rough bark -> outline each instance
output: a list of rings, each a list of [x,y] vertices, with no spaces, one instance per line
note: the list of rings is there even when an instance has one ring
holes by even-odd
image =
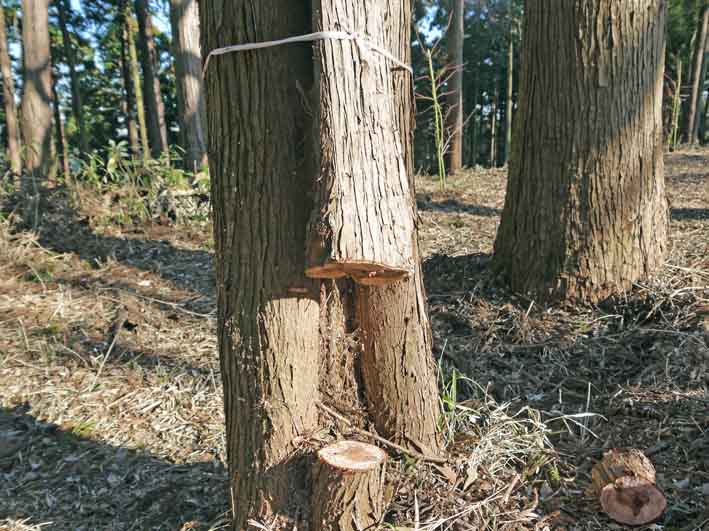
[[[164,103],[162,98],[160,81],[157,72],[158,61],[153,34],[152,17],[148,9],[147,0],[135,0],[135,9],[138,22],[138,46],[140,50],[140,62],[143,74],[143,92],[150,150],[153,157],[158,158],[168,150],[168,142]]]
[[[704,60],[707,38],[709,30],[709,3],[705,3],[699,18],[697,35],[691,75],[692,83],[691,92],[687,102],[687,113],[685,123],[685,139],[688,144],[697,144],[699,112],[704,74]]]
[[[140,72],[138,57],[135,41],[136,28],[137,23],[130,13],[127,6],[124,7],[125,18],[124,38],[128,45],[129,61],[136,105],[135,106],[143,159],[146,160],[150,158],[150,145],[148,133],[148,127],[145,114],[145,107]]]
[[[640,525],[652,522],[661,516],[666,507],[666,500],[664,496],[655,485],[655,469],[651,462],[640,450],[630,448],[626,449],[612,449],[605,453],[602,461],[596,464],[592,470],[592,494],[599,496],[602,508],[609,516],[615,520],[628,525]]]
[[[314,278],[338,278],[349,276],[359,283],[371,285],[383,285],[408,277],[414,270],[412,245],[414,228],[410,186],[399,132],[395,128],[396,101],[391,80],[393,65],[383,55],[365,51],[354,41],[324,40],[317,43],[316,76],[319,98],[317,106],[320,170],[317,189],[317,198],[309,229],[308,260],[307,275]],[[366,35],[368,40],[379,46],[384,44],[388,22],[385,18],[386,2],[355,3],[339,0],[315,0],[314,5],[313,31],[336,31],[343,28]]]
[[[76,69],[76,57],[70,34],[68,27],[67,20],[71,13],[71,9],[68,0],[62,0],[58,7],[58,16],[60,28],[62,35],[62,43],[69,70],[72,101],[72,113],[77,124],[79,135],[80,150],[82,154],[89,152],[89,144],[83,114],[83,107],[80,81]]]
[[[12,172],[19,175],[22,169],[22,161],[20,145],[20,133],[15,98],[14,76],[13,76],[11,59],[9,54],[8,41],[4,14],[4,10],[0,8],[0,71],[2,75],[3,93],[3,98],[8,141],[7,152]]]
[[[217,264],[218,336],[225,397],[228,454],[234,514],[233,529],[243,530],[249,517],[278,527],[309,504],[300,497],[308,470],[295,458],[300,436],[317,427],[319,324],[318,287],[305,277],[305,230],[310,212],[315,162],[313,146],[307,144],[312,135],[312,119],[301,95],[313,87],[313,56],[308,46],[286,46],[266,50],[221,56],[211,61],[205,80]],[[263,41],[310,32],[310,3],[304,0],[262,0],[258,2],[227,2],[204,0],[200,7],[203,53],[234,43]]]
[[[356,531],[373,528],[381,519],[383,511],[383,494],[386,454],[378,447],[355,441],[341,441],[319,450],[313,474],[312,518],[311,531]]]
[[[48,19],[48,0],[22,0],[23,20],[22,31],[24,70],[23,94],[21,104],[21,122],[23,142],[26,149],[25,158],[27,173],[37,180],[49,178],[52,166],[52,80],[50,46]]]
[[[464,60],[464,0],[450,0],[451,18],[449,32],[449,67],[454,69],[450,78],[447,99],[448,108],[446,128],[450,136],[450,140],[448,152],[448,163],[447,168],[449,173],[454,174],[462,168],[463,158],[463,126],[464,122],[463,95]]]
[[[525,19],[520,95],[505,204],[495,246],[495,263],[515,290],[546,298],[598,300],[631,287],[634,281],[652,274],[663,262],[667,236],[667,208],[663,171],[662,128],[662,87],[664,64],[665,3],[660,0],[631,0],[621,10],[613,0],[551,0],[547,2],[528,2]]]
[[[413,237],[415,271],[409,278],[383,288],[357,286],[358,321],[363,335],[362,376],[366,402],[377,430],[383,435],[407,447],[434,454],[441,449],[441,441],[437,426],[440,413],[435,367],[431,349],[432,345],[421,271],[417,236]],[[398,105],[396,115],[396,129],[401,136],[401,143],[405,148],[405,163],[411,183],[411,204],[415,215],[413,175],[413,134],[414,114],[412,80],[408,72],[396,71],[392,75]],[[410,61],[411,0],[381,0],[386,5],[385,18],[388,22],[386,46],[389,51],[406,63]]]
[[[197,0],[171,0],[171,23],[173,35],[179,121],[185,149],[184,164],[188,171],[199,172],[207,163],[205,126],[205,113],[201,65],[199,16]]]
[[[121,41],[120,58],[121,74],[123,83],[124,95],[121,106],[128,132],[129,143],[131,150],[131,154],[134,159],[140,157],[141,147],[138,132],[138,126],[135,115],[136,103],[134,84],[131,71],[131,62],[128,39],[126,6],[122,5],[117,21],[120,28]]]

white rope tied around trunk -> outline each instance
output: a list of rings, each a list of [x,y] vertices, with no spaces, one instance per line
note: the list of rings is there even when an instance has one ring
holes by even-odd
[[[230,53],[274,47],[295,43],[312,42],[322,40],[345,40],[354,41],[359,48],[366,61],[368,55],[370,50],[383,56],[399,67],[403,68],[411,74],[413,74],[413,70],[411,66],[401,61],[385,49],[373,43],[365,38],[360,34],[355,32],[335,31],[323,31],[308,34],[269,41],[236,45],[229,46],[212,50],[207,57],[203,69],[203,78],[206,73],[211,57]]]

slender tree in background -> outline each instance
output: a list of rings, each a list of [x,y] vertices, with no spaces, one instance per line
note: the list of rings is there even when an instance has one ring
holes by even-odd
[[[464,0],[450,0],[451,18],[448,43],[449,49],[449,66],[452,70],[449,83],[447,121],[446,128],[450,137],[448,151],[448,172],[454,174],[462,168],[463,160],[463,126],[464,122],[463,93],[464,59]]]
[[[662,136],[662,98],[665,33],[665,2],[661,0],[628,0],[620,10],[612,0],[553,0],[527,3],[523,33],[521,95],[514,136],[506,199],[495,247],[495,262],[515,290],[541,297],[598,300],[631,287],[635,280],[651,275],[662,264],[666,245],[668,217],[664,186]]]
[[[0,70],[2,75],[4,108],[8,142],[7,153],[10,163],[10,168],[15,174],[19,174],[22,169],[22,161],[20,143],[20,133],[16,108],[14,79],[11,60],[9,53],[8,42],[4,12],[4,8],[0,4]]]
[[[694,121],[692,133],[692,139],[693,143],[704,142],[704,127],[706,119],[706,104],[702,107],[702,101],[705,85],[707,78],[707,71],[709,71],[709,1],[705,6],[702,16],[702,26],[704,33],[704,45],[702,51],[702,57],[695,98],[696,117]],[[693,96],[694,94],[694,86],[693,88]],[[709,101],[709,96],[706,100]]]
[[[509,161],[510,150],[512,142],[512,132],[513,110],[514,103],[513,100],[514,63],[514,42],[512,32],[512,27],[513,23],[511,19],[510,26],[511,25],[508,46],[507,88],[507,96],[505,109],[506,121],[506,136],[504,152],[504,162],[506,165]]]
[[[124,46],[128,47],[128,61],[132,83],[129,83],[133,90],[136,104],[136,112],[140,141],[142,148],[141,152],[144,160],[148,159],[150,155],[150,146],[144,101],[137,50],[135,44],[136,22],[131,13],[129,8],[126,3],[123,10],[123,17],[124,26],[122,35]]]
[[[23,94],[21,104],[21,118],[23,143],[26,150],[26,170],[36,179],[49,178],[52,165],[52,75],[48,18],[48,0],[23,0],[22,5],[23,22],[22,31],[24,73]]]
[[[698,142],[698,127],[700,118],[699,113],[701,110],[701,101],[705,69],[704,64],[705,51],[709,29],[709,0],[703,2],[701,13],[698,20],[697,36],[695,42],[693,63],[691,75],[692,82],[691,93],[687,101],[687,112],[685,124],[685,140],[692,145]]]
[[[300,435],[318,430],[321,422],[316,404],[329,377],[326,370],[318,371],[331,334],[327,293],[342,294],[332,280],[316,281],[305,277],[306,228],[313,206],[310,193],[318,184],[319,153],[311,134],[320,96],[312,62],[321,63],[308,46],[288,46],[221,56],[212,60],[206,78],[210,166],[213,190],[218,294],[218,336],[224,387],[228,453],[234,513],[233,529],[245,529],[248,518],[282,524],[308,503],[309,491],[307,460],[298,457]],[[418,264],[408,280],[382,287],[356,287],[354,298],[338,317],[358,321],[363,337],[362,376],[372,421],[388,435],[405,445],[436,452],[439,444],[436,425],[438,403],[428,325]],[[236,42],[263,41],[343,24],[357,32],[366,20],[369,39],[408,60],[411,3],[399,0],[377,0],[345,10],[339,0],[323,1],[311,11],[309,1],[275,0],[224,3],[216,0],[204,0],[200,10],[204,53]],[[406,71],[384,70],[396,96],[395,130],[400,132],[409,178],[411,173],[411,79]],[[320,54],[335,52],[328,57],[352,57],[342,66],[348,78],[359,61],[359,48],[352,42],[335,41],[316,44]],[[407,197],[408,206],[397,215],[414,216],[413,197]],[[340,348],[337,353],[343,365],[352,354]],[[368,197],[352,197],[356,203],[367,205]],[[316,92],[312,102],[303,101],[303,95]],[[348,328],[352,325],[341,321],[337,328]],[[411,244],[418,260],[414,235]],[[346,12],[352,19],[338,20]]]
[[[80,82],[76,67],[76,57],[72,40],[71,34],[68,28],[68,21],[71,17],[72,13],[68,0],[60,0],[58,7],[58,17],[62,38],[64,53],[69,71],[72,102],[72,113],[77,123],[79,135],[80,150],[82,154],[89,152],[89,146],[87,133],[83,115],[83,108],[81,88]]]
[[[140,62],[143,74],[143,92],[150,150],[152,156],[156,158],[168,150],[168,142],[164,103],[162,97],[160,81],[156,71],[158,64],[153,32],[152,17],[148,9],[147,0],[135,0],[135,9],[138,22],[138,40],[140,51]]]
[[[497,167],[497,152],[498,148],[497,144],[498,132],[497,116],[498,110],[498,98],[499,92],[496,84],[494,94],[491,101],[490,118],[490,143],[489,164],[491,168]]]
[[[120,64],[124,93],[121,106],[125,118],[131,152],[133,158],[139,158],[141,151],[141,144],[139,138],[138,124],[136,118],[136,102],[134,84],[131,69],[131,57],[130,59],[127,31],[126,9],[124,8],[119,10],[118,22],[120,37]]]
[[[176,75],[178,110],[181,133],[185,151],[184,163],[187,170],[196,172],[205,166],[207,161],[205,129],[205,110],[203,93],[198,4],[197,0],[171,0],[171,21]]]
[[[58,76],[55,74],[52,79],[53,79],[52,89],[55,133],[54,137],[55,141],[54,151],[57,161],[60,165],[63,177],[68,180],[70,177],[69,152],[69,146],[65,132],[64,121],[62,117],[60,100],[56,88]]]

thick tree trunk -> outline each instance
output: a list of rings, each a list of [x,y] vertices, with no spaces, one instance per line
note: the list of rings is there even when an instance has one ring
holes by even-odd
[[[542,297],[597,300],[630,288],[635,280],[650,275],[662,265],[666,245],[668,216],[663,173],[662,127],[662,88],[663,84],[665,3],[660,0],[631,0],[621,10],[613,0],[528,2],[523,35],[520,99],[514,135],[507,195],[495,247],[495,262],[515,290]]]
[[[228,451],[234,510],[234,529],[243,529],[249,519],[292,526],[299,515],[307,519],[311,488],[306,459],[298,459],[301,435],[318,429],[318,415],[314,407],[326,377],[339,368],[350,373],[337,381],[347,385],[345,401],[357,402],[356,389],[360,376],[371,417],[380,433],[412,448],[429,452],[438,451],[438,399],[420,271],[417,266],[408,279],[382,288],[356,286],[353,300],[347,280],[314,282],[306,277],[306,229],[319,170],[319,136],[312,134],[319,117],[312,109],[321,96],[312,74],[318,61],[307,46],[286,46],[216,57],[210,62],[205,81],[208,115],[209,154],[214,208],[219,320],[218,336],[224,385]],[[309,14],[310,1],[277,0],[227,3],[208,0],[200,6],[203,53],[229,44],[262,41],[311,32],[313,20],[330,10]],[[402,215],[414,215],[411,175],[412,79],[407,71],[394,69],[386,74],[392,86],[381,89],[397,96],[390,128],[398,134],[409,193]],[[380,44],[405,62],[410,59],[410,2],[397,0],[376,0],[361,15],[375,25],[387,20]],[[355,361],[346,336],[356,330],[362,334],[361,361]],[[348,134],[370,134],[364,124],[354,124]],[[410,244],[417,264],[418,251],[414,232]],[[376,55],[368,66],[377,71]],[[349,30],[357,20],[345,20]],[[314,93],[313,103],[303,98]],[[342,6],[351,11],[351,2]]]
[[[384,506],[383,502],[386,454],[378,447],[356,441],[342,441],[326,447],[319,451],[313,474],[312,517],[311,531],[350,531],[354,529],[374,529],[381,519]]]
[[[4,107],[8,141],[7,152],[12,172],[19,175],[22,169],[22,161],[20,145],[20,133],[15,98],[14,76],[12,70],[12,65],[9,50],[4,13],[4,9],[0,9],[0,69],[2,76]]]
[[[152,18],[148,9],[147,0],[135,0],[135,9],[138,22],[138,43],[140,50],[140,59],[143,75],[143,94],[150,146],[150,151],[153,157],[157,158],[168,150],[168,142],[164,103],[162,98],[160,81],[157,72],[158,61],[153,34]]]
[[[463,125],[464,121],[463,96],[464,60],[464,0],[450,0],[451,19],[449,33],[449,55],[448,62],[450,67],[455,69],[450,79],[447,99],[448,107],[446,128],[449,132],[450,138],[448,153],[448,172],[454,174],[462,168],[463,145]]]
[[[704,60],[707,37],[709,30],[709,3],[705,3],[699,18],[699,26],[695,46],[695,50],[692,69],[692,86],[690,95],[687,104],[687,115],[685,123],[685,140],[690,144],[697,144],[697,138],[698,112],[700,105],[704,73]]]
[[[277,515],[285,519],[309,504],[299,497],[308,469],[292,457],[298,448],[299,436],[317,428],[319,324],[318,285],[305,277],[305,231],[310,211],[310,195],[314,182],[315,162],[309,104],[303,101],[300,90],[307,92],[313,87],[313,56],[308,46],[286,46],[277,48],[222,56],[211,61],[205,80],[208,121],[209,155],[214,209],[219,323],[218,335],[224,388],[228,454],[234,512],[233,529],[242,530],[250,517],[270,524]],[[307,33],[311,30],[309,0],[264,0],[257,2],[227,2],[204,0],[200,7],[203,52],[235,43],[262,41]]]
[[[171,20],[175,61],[179,121],[185,149],[184,164],[187,171],[198,172],[203,168],[207,161],[205,127],[206,120],[204,102],[201,65],[199,16],[197,0],[171,0]]]
[[[414,270],[413,242],[414,228],[410,186],[400,134],[395,127],[397,104],[391,79],[394,66],[384,56],[370,51],[366,57],[361,46],[353,41],[323,40],[318,45],[316,81],[319,91],[319,177],[316,203],[310,225],[306,275],[315,278],[338,278],[349,276],[359,283],[370,285],[384,285],[408,277]],[[367,36],[375,45],[384,46],[388,28],[386,16],[387,3],[382,1],[349,7],[344,0],[315,0],[314,5],[314,31],[336,31],[344,27]]]
[[[128,132],[128,137],[131,150],[131,154],[133,159],[139,158],[141,150],[138,132],[138,126],[135,116],[136,100],[134,92],[134,82],[131,73],[131,63],[128,40],[129,36],[127,29],[127,14],[125,5],[123,5],[117,20],[121,33],[120,65],[124,91],[124,95],[121,106]]]
[[[407,447],[435,454],[442,448],[440,434],[437,428],[440,411],[435,365],[433,360],[430,326],[426,306],[418,245],[418,237],[414,235],[413,244],[415,271],[408,279],[383,288],[360,286],[356,288],[358,321],[363,335],[362,373],[366,400],[377,430],[383,435]],[[392,75],[398,103],[395,125],[401,136],[401,143],[405,148],[405,162],[411,185],[411,202],[414,215],[416,211],[413,177],[413,128],[414,122],[411,75],[405,71],[395,71]],[[387,49],[407,64],[411,59],[410,34],[412,9],[410,0],[378,0],[385,4]]]
[[[26,149],[26,170],[34,179],[41,180],[50,177],[52,165],[52,79],[50,45],[48,21],[48,0],[22,0],[23,20],[22,35],[24,58],[24,80],[21,107],[22,132],[23,142]]]
[[[129,61],[136,106],[135,106],[143,160],[150,159],[150,144],[148,134],[148,127],[145,112],[145,107],[139,65],[135,40],[136,29],[137,23],[130,13],[127,5],[124,10],[125,18],[124,39],[128,46],[129,57]]]
[[[62,42],[65,56],[67,60],[69,70],[72,101],[72,113],[77,123],[78,128],[81,154],[89,152],[89,144],[83,114],[81,87],[78,75],[76,69],[76,59],[73,44],[72,46],[71,35],[68,29],[67,20],[71,13],[71,9],[68,0],[61,0],[58,10],[58,15],[59,23],[62,35]]]

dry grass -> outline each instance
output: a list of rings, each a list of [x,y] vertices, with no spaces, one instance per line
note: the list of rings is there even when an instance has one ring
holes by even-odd
[[[419,178],[422,247],[445,414],[441,422],[453,457],[446,466],[399,459],[390,466],[391,499],[386,525],[421,529],[528,530],[563,529],[569,531],[621,529],[601,515],[594,500],[585,497],[591,466],[607,447],[632,445],[649,451],[658,470],[658,484],[668,495],[669,509],[661,524],[666,530],[699,530],[708,516],[704,492],[709,484],[709,233],[707,153],[688,152],[672,155],[668,160],[669,190],[673,205],[672,246],[666,269],[654,282],[638,285],[629,296],[590,308],[542,305],[506,291],[486,269],[506,186],[503,171],[471,171],[449,180],[447,192],[440,192],[435,181]],[[0,224],[0,530],[49,529],[219,529],[228,524],[228,497],[220,381],[215,341],[214,284],[209,228],[202,224],[189,226],[109,224],[111,201],[83,196],[78,211],[64,194],[58,192],[42,206],[44,217],[38,236],[22,230],[17,216]]]

